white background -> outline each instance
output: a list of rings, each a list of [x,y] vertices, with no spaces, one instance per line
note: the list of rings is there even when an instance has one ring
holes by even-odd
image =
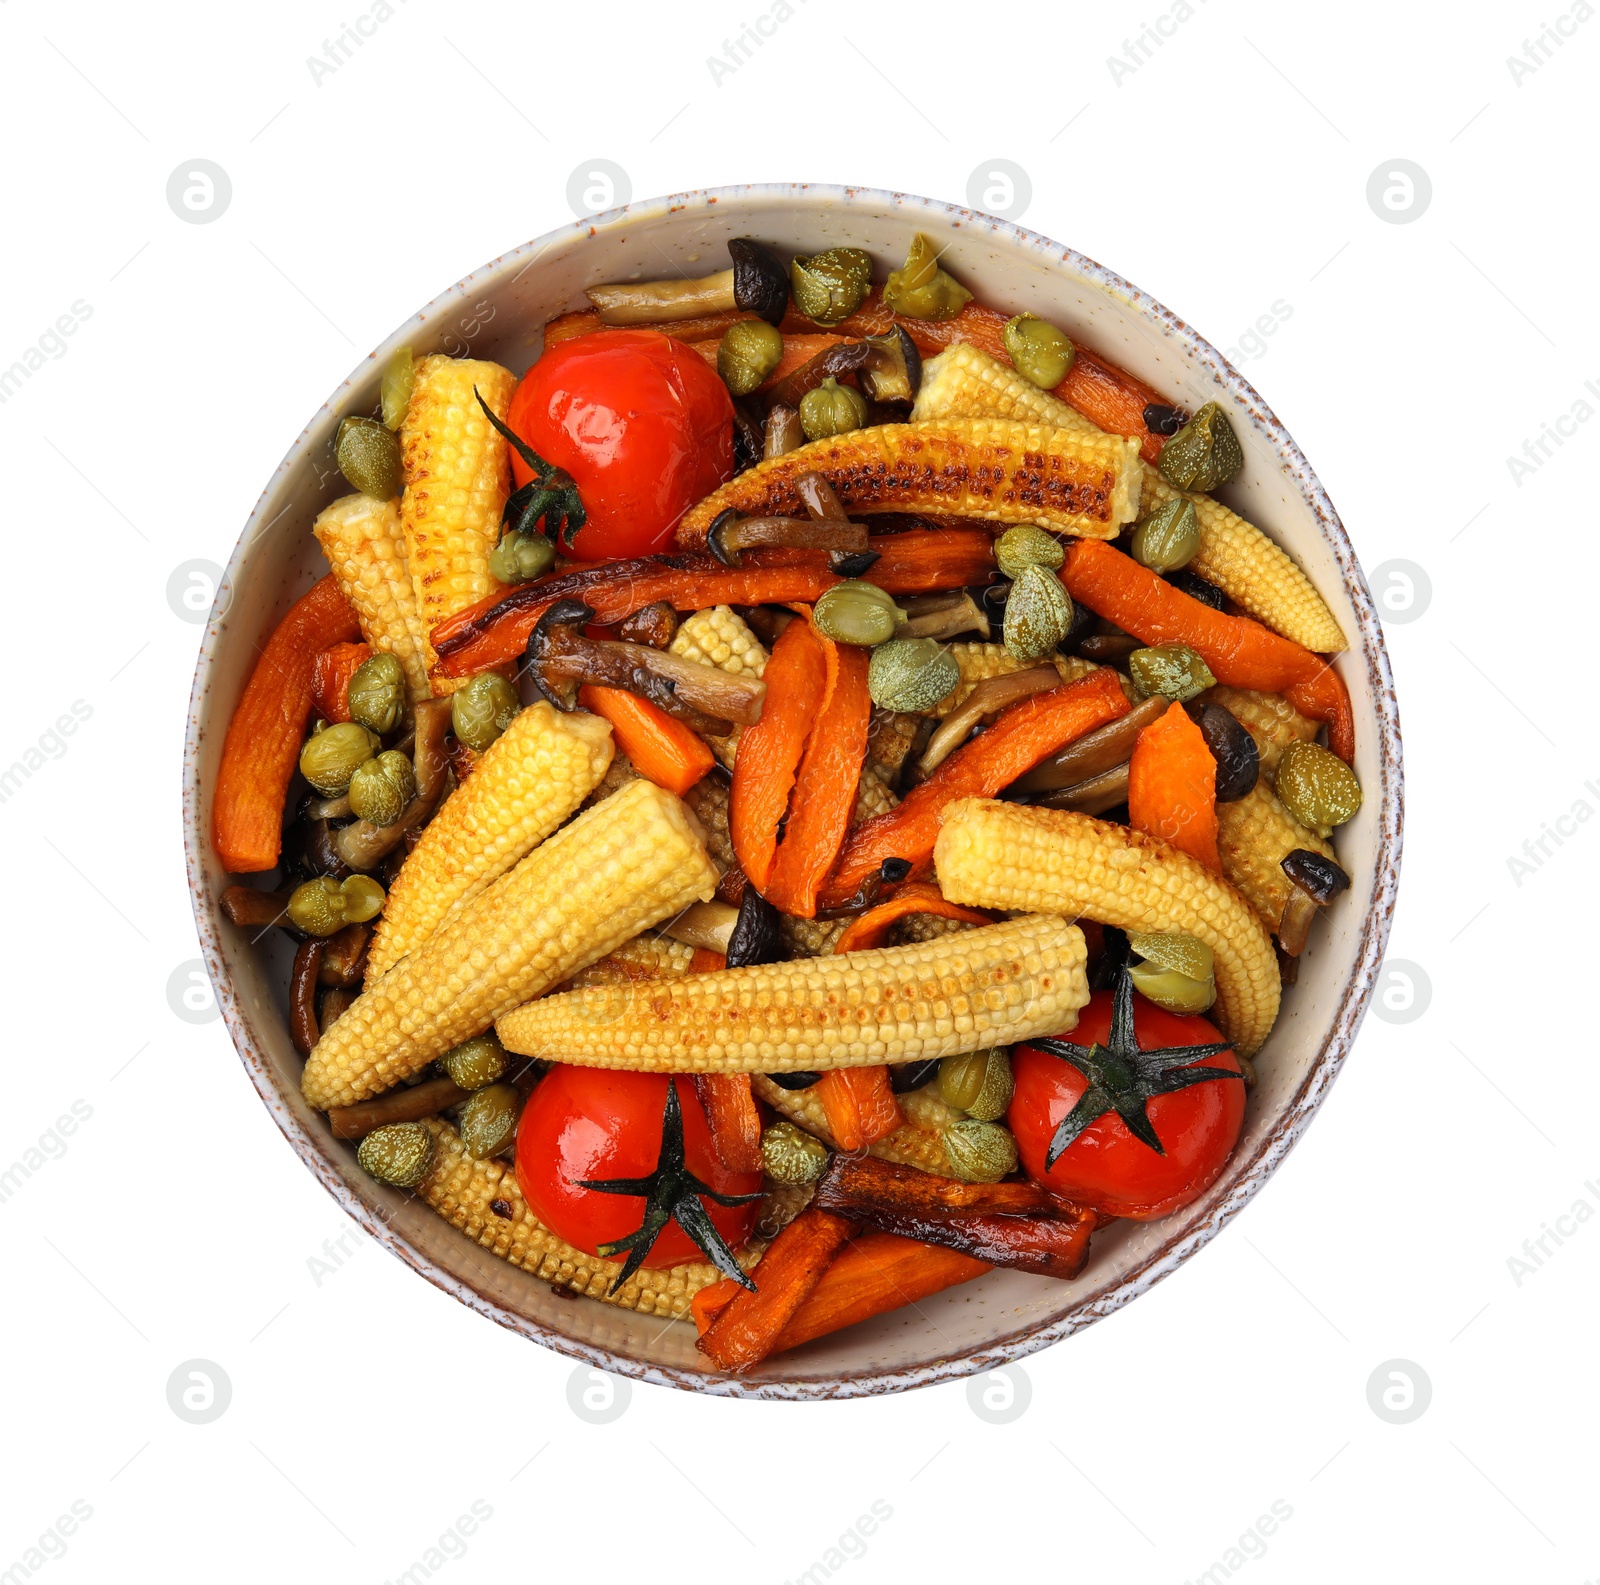
[[[5,218],[0,368],[82,300],[93,312],[0,411],[6,689],[0,763],[21,756],[79,699],[93,714],[0,810],[7,865],[8,1094],[0,1115],[0,1167],[24,1155],[77,1100],[93,1113],[0,1207],[5,1327],[0,1572],[77,1500],[90,1510],[45,1579],[395,1580],[475,1502],[491,1511],[442,1577],[798,1578],[876,1502],[891,1513],[839,1571],[853,1581],[1018,1572],[1135,1582],[1195,1580],[1277,1503],[1293,1512],[1237,1563],[1249,1579],[1585,1580],[1600,1575],[1593,1497],[1595,1223],[1555,1221],[1579,1199],[1600,1208],[1592,1041],[1594,823],[1515,878],[1506,861],[1600,783],[1592,729],[1596,435],[1588,423],[1518,482],[1506,458],[1594,392],[1594,96],[1600,21],[1587,22],[1518,84],[1506,61],[1567,6],[1198,1],[1157,53],[1117,81],[1105,62],[1169,3],[870,7],[800,0],[758,54],[715,81],[706,60],[770,6],[545,6],[400,0],[357,54],[317,83],[306,65],[364,0],[134,8],[0,4]],[[1318,468],[1369,571],[1398,558],[1426,570],[1432,604],[1387,628],[1406,730],[1409,833],[1392,953],[1425,969],[1433,999],[1420,1019],[1369,1023],[1316,1125],[1256,1202],[1180,1274],[1088,1333],[1026,1362],[1030,1405],[1006,1425],[976,1416],[965,1384],[839,1406],[740,1404],[636,1386],[620,1419],[595,1426],[568,1408],[569,1364],[463,1310],[357,1234],[292,1155],[246,1081],[220,1022],[186,1024],[169,1009],[169,977],[198,954],[178,842],[180,738],[200,629],[168,606],[168,578],[191,559],[223,563],[265,479],[323,396],[411,310],[479,263],[570,218],[568,175],[602,157],[624,168],[635,196],[752,179],[848,180],[965,201],[974,169],[1008,158],[1032,180],[1025,223],[1123,271],[1239,360]],[[201,157],[228,172],[232,203],[213,224],[183,224],[164,198],[170,172]],[[193,1426],[167,1407],[168,1376],[194,1357],[221,1365],[233,1395],[220,1419]],[[1428,172],[1433,200],[1411,224],[1383,223],[1365,197],[1370,173],[1402,157]],[[1425,1414],[1397,1426],[1368,1407],[1368,1377],[1394,1358],[1422,1368],[1433,1392]],[[1507,1263],[1549,1223],[1572,1231],[1518,1279]],[[1293,309],[1249,357],[1240,336],[1281,301]]]

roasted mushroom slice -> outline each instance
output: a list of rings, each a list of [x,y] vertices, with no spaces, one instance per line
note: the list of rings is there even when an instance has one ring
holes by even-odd
[[[733,267],[699,279],[616,283],[586,288],[586,295],[606,325],[641,325],[667,323],[730,311],[752,312],[773,325],[780,325],[789,301],[790,284],[788,271],[766,247],[750,238],[733,238],[727,244]]]
[[[831,379],[851,374],[856,376],[862,395],[869,401],[882,404],[913,401],[921,384],[921,358],[913,341],[903,328],[897,325],[885,335],[838,343],[820,352],[765,391],[767,401],[797,408],[802,398]]]
[[[762,456],[766,460],[796,449],[805,442],[797,406],[779,403],[773,406],[768,413],[764,426]]]
[[[1311,925],[1319,911],[1350,886],[1350,877],[1336,862],[1312,850],[1296,849],[1284,857],[1280,866],[1293,885],[1285,904],[1277,930],[1278,940],[1283,952],[1296,958],[1305,950]]]
[[[1165,713],[1170,702],[1160,696],[1153,696],[1134,706],[1122,717],[1090,733],[1044,760],[1014,784],[1013,790],[1022,793],[1040,793],[1073,788],[1078,784],[1127,763],[1141,730]]]
[[[707,532],[706,546],[726,567],[740,566],[740,551],[760,546],[821,549],[848,554],[858,554],[868,551],[868,527],[844,519],[763,517],[742,518],[732,508],[716,517]]]
[[[714,900],[693,904],[660,928],[663,935],[698,949],[727,954],[740,911],[729,904]]]
[[[899,603],[909,619],[899,636],[910,638],[922,637],[946,639],[969,633],[975,633],[979,641],[988,641],[991,636],[989,617],[966,588],[948,592],[904,598]]]

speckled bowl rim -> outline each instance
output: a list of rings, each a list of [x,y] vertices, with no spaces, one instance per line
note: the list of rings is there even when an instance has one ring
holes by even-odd
[[[1154,298],[1095,261],[1024,227],[967,208],[890,190],[811,183],[755,183],[695,190],[634,202],[547,233],[483,266],[497,271],[522,260],[524,269],[555,244],[633,217],[644,223],[665,211],[778,198],[817,206],[868,203],[942,211],[956,223],[986,228],[1052,266],[1066,265],[1086,281],[1127,303],[1164,332],[1246,410],[1310,510],[1335,560],[1356,616],[1357,644],[1347,655],[1364,661],[1374,704],[1379,774],[1373,899],[1362,922],[1355,964],[1320,1048],[1281,1116],[1245,1162],[1230,1162],[1231,1187],[1200,1221],[1154,1249],[1109,1289],[1090,1294],[1057,1319],[1025,1326],[941,1359],[904,1368],[773,1380],[749,1380],[658,1365],[572,1338],[504,1307],[422,1254],[354,1193],[337,1173],[323,1141],[301,1125],[284,1100],[232,980],[222,945],[220,907],[206,889],[197,777],[205,694],[221,619],[247,547],[267,525],[266,507],[334,410],[331,397],[280,463],[252,513],[230,558],[198,656],[184,747],[184,835],[187,869],[203,957],[226,1025],[251,1080],[280,1130],[333,1198],[367,1233],[437,1287],[510,1330],[593,1367],[637,1380],[720,1396],[801,1401],[871,1396],[975,1375],[1038,1352],[1123,1307],[1169,1274],[1209,1241],[1252,1199],[1308,1126],[1352,1047],[1381,969],[1397,894],[1403,829],[1403,774],[1398,706],[1378,612],[1339,516],[1300,448],[1252,385],[1203,337]],[[427,305],[464,298],[480,270]],[[341,390],[367,375],[370,360],[363,360]]]

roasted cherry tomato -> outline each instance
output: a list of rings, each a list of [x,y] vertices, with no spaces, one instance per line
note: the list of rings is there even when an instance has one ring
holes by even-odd
[[[1095,992],[1074,1030],[1059,1041],[1019,1045],[1013,1053],[1014,1093],[1008,1116],[1026,1173],[1069,1199],[1119,1217],[1156,1219],[1192,1201],[1218,1178],[1237,1140],[1244,1112],[1245,1090],[1236,1056],[1225,1048],[1212,1055],[1188,1054],[1182,1048],[1226,1046],[1217,1030],[1203,1017],[1172,1014],[1136,995],[1125,979],[1117,992]],[[1063,1146],[1052,1166],[1045,1165],[1058,1131],[1090,1089],[1092,1075],[1099,1090],[1063,1134]],[[1042,1048],[1065,1045],[1089,1052],[1080,1063]],[[1115,1003],[1126,997],[1127,1020],[1114,1018]],[[1229,1076],[1199,1079],[1200,1072],[1213,1069]]]
[[[661,1164],[668,1075],[583,1068],[561,1064],[544,1076],[522,1110],[516,1145],[516,1178],[534,1214],[559,1237],[590,1254],[637,1231],[643,1223],[647,1197],[578,1187],[581,1180],[647,1179]],[[689,1078],[675,1081],[681,1112],[685,1167],[719,1195],[759,1194],[762,1174],[730,1172],[714,1153],[705,1116]],[[735,1250],[749,1238],[759,1208],[753,1203],[724,1208],[703,1195],[695,1195],[728,1245]],[[656,1269],[707,1257],[674,1219],[656,1238],[643,1265]]]
[[[574,337],[547,350],[525,375],[512,398],[507,425],[543,459],[571,474],[587,516],[572,545],[578,559],[593,561],[646,555],[666,548],[684,511],[733,475],[733,407],[727,388],[709,363],[689,346],[653,329],[611,329]],[[513,450],[512,465],[517,485],[529,483],[532,471]]]

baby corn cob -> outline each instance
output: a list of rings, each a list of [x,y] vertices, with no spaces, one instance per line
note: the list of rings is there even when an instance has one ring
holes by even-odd
[[[653,932],[646,932],[619,946],[612,952],[575,974],[564,989],[577,989],[593,985],[614,985],[688,974],[696,950],[687,944]]]
[[[434,933],[355,1000],[313,1048],[302,1076],[303,1094],[318,1110],[352,1103],[388,1089],[516,1007],[695,901],[710,899],[719,878],[682,801],[643,778],[575,819],[440,925]]]
[[[372,940],[366,975],[371,982],[426,940],[451,911],[477,896],[560,826],[602,778],[612,759],[610,724],[587,712],[559,713],[543,699],[521,711],[427,825],[392,886]]]
[[[903,1124],[866,1149],[871,1156],[943,1175],[953,1175],[943,1140],[942,1128],[924,1119]],[[813,1089],[788,1092],[764,1074],[753,1074],[752,1083],[755,1094],[783,1116],[817,1137],[834,1149],[839,1147],[827,1126],[825,1108]],[[908,1097],[899,1096],[903,1112]],[[949,1112],[950,1121],[960,1114]]]
[[[434,1118],[426,1123],[435,1140],[434,1162],[428,1175],[415,1192],[450,1224],[485,1249],[543,1281],[644,1314],[666,1318],[686,1316],[692,1295],[723,1276],[711,1263],[688,1263],[664,1269],[640,1269],[613,1294],[608,1291],[622,1264],[585,1253],[559,1239],[536,1218],[523,1197],[511,1166],[495,1159],[475,1160],[468,1156],[454,1127]],[[761,1251],[754,1243],[735,1254],[744,1269],[753,1267]]]
[[[854,825],[895,808],[901,800],[869,766],[863,768],[858,784],[856,804],[850,821]]]
[[[1272,942],[1246,899],[1197,860],[1139,832],[1072,812],[967,798],[946,809],[934,856],[937,879],[945,897],[956,903],[1090,918],[1128,931],[1190,933],[1212,949],[1217,986],[1216,1021],[1243,1056],[1253,1055],[1270,1031],[1278,1010],[1280,983]],[[974,939],[971,933],[950,939],[959,943]],[[1027,1038],[1001,1033],[1002,1041]]]
[[[748,625],[729,606],[721,605],[694,612],[681,623],[669,647],[670,652],[692,661],[717,667],[731,673],[762,677],[768,657],[767,652]]]
[[[685,800],[703,828],[708,853],[724,871],[736,863],[729,827],[729,785],[725,778],[708,774],[685,794]]]
[[[409,405],[400,432],[404,486],[400,513],[421,621],[426,632],[451,615],[501,588],[488,571],[488,557],[498,541],[501,515],[510,487],[509,447],[488,422],[474,394],[475,386],[496,416],[503,419],[516,381],[510,371],[495,363],[434,354],[417,360]],[[432,679],[435,693],[448,693],[463,685],[465,679]],[[424,653],[431,678],[436,658],[428,642]]]
[[[430,697],[426,637],[409,566],[398,500],[382,501],[357,493],[334,502],[318,516],[312,529],[346,598],[356,610],[364,638],[374,650],[393,653],[402,667],[413,702]]]
[[[837,941],[849,924],[847,917],[834,920],[800,919],[780,914],[779,930],[785,946],[791,954],[801,957],[818,957],[830,955]]]
[[[1225,877],[1245,896],[1270,930],[1278,930],[1292,884],[1281,868],[1281,860],[1296,849],[1312,850],[1332,860],[1335,856],[1332,846],[1313,832],[1299,825],[1263,779],[1242,799],[1217,803],[1218,847]]]
[[[715,972],[652,985],[620,1009],[600,990],[545,997],[499,1019],[496,1030],[509,1050],[582,1065],[645,1071],[707,1072],[824,1070],[941,1057],[1071,1027],[1088,997],[1082,932],[1058,919],[1038,917],[1011,921],[927,943]]]
[[[1028,669],[1046,662],[1024,662],[1017,659],[1001,644],[977,641],[952,643],[948,651],[956,662],[961,679],[956,688],[925,713],[942,719],[961,705],[980,682]],[[1098,668],[1098,664],[1085,658],[1054,653],[1049,658],[1065,683],[1076,681]]]
[[[1216,685],[1202,696],[1202,702],[1216,704],[1230,711],[1250,733],[1256,742],[1261,769],[1274,779],[1285,748],[1295,741],[1313,741],[1320,724],[1302,715],[1283,695]]]
[[[581,808],[587,809],[599,804],[633,781],[641,779],[638,772],[626,754],[621,749],[614,749],[610,764],[599,782],[584,800]]]
[[[1189,494],[1200,524],[1201,546],[1188,568],[1219,587],[1253,616],[1305,647],[1324,654],[1348,647],[1342,630],[1306,575],[1271,538],[1208,496]],[[1067,404],[973,345],[956,344],[926,363],[912,418],[919,420],[992,417],[1098,433],[1097,426]],[[1144,470],[1139,514],[1144,515],[1180,495],[1153,468]]]
[[[928,942],[942,936],[979,927],[971,921],[952,918],[947,916],[927,913],[909,914],[896,923],[893,929],[892,940],[899,945]]]
[[[870,718],[867,751],[867,765],[889,786],[893,786],[925,723],[921,716],[904,712],[890,711],[874,706]]]
[[[1112,538],[1137,516],[1143,470],[1136,442],[1130,439],[978,416],[921,423],[876,425],[808,443],[787,454],[762,461],[719,488],[684,516],[677,531],[680,545],[699,546],[716,514],[728,508],[755,515],[804,515],[804,507],[794,481],[806,472],[821,472],[850,511],[931,511],[1004,523],[1035,522],[1047,528],[1093,538]]]

